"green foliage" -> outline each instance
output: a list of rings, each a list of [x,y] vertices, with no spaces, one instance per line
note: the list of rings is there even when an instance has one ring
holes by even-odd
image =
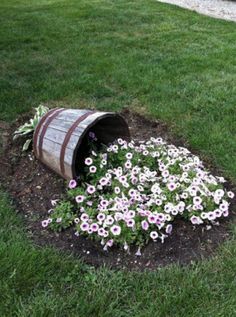
[[[68,201],[61,201],[60,203],[55,206],[53,213],[53,220],[50,226],[53,230],[60,231],[67,228],[72,224],[75,217],[75,213],[73,212],[74,206]]]
[[[17,138],[27,136],[27,138],[30,134],[31,138],[27,139],[23,146],[22,150],[25,151],[27,151],[32,141],[32,136],[35,129],[42,116],[46,114],[48,111],[50,109],[42,105],[39,105],[36,109],[35,107],[36,112],[33,118],[28,122],[19,127],[14,133],[13,140],[16,140]]]

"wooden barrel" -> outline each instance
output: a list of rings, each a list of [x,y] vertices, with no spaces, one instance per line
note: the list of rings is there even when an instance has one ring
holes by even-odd
[[[67,180],[74,179],[79,174],[81,164],[86,154],[85,143],[83,142],[89,131],[93,131],[98,139],[99,142],[107,144],[120,137],[126,139],[130,139],[129,129],[127,124],[123,117],[117,114],[109,112],[101,112],[88,110],[56,108],[51,110],[42,117],[37,126],[34,133],[33,143],[35,156],[51,169]]]

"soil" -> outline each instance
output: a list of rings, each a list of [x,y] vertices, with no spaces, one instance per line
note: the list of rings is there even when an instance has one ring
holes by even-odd
[[[135,256],[136,248],[131,248],[130,254],[117,247],[113,247],[107,252],[103,251],[100,244],[83,237],[76,237],[72,228],[59,233],[42,228],[41,221],[46,218],[51,207],[50,199],[57,199],[63,196],[67,185],[64,180],[51,171],[34,157],[33,152],[21,154],[22,140],[12,142],[12,132],[29,118],[29,114],[19,118],[10,125],[4,122],[0,122],[0,162],[1,166],[0,173],[0,181],[2,185],[10,194],[14,202],[16,211],[23,215],[26,228],[30,237],[37,246],[53,246],[61,250],[66,250],[82,259],[86,263],[96,267],[104,265],[113,268],[132,270],[151,270],[174,263],[185,265],[212,256],[220,244],[227,239],[229,239],[231,234],[229,226],[236,218],[236,200],[232,203],[230,217],[222,220],[219,226],[214,226],[209,230],[204,226],[198,226],[194,227],[189,223],[181,219],[176,220],[173,229],[172,235],[166,239],[165,243],[157,242],[151,242],[142,249],[142,256]],[[152,136],[160,136],[174,144],[185,146],[184,142],[180,140],[175,140],[169,132],[166,125],[158,121],[151,121],[126,109],[121,113],[128,122],[132,138],[138,140],[148,139]],[[227,183],[227,187],[234,191],[234,185]]]

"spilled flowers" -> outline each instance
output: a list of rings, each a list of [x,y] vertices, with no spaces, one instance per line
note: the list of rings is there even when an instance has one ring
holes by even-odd
[[[146,142],[128,142],[120,138],[108,147],[104,147],[98,151],[96,147],[96,138],[90,131],[91,147],[91,153],[85,160],[85,171],[84,180],[80,180],[79,185],[76,180],[70,180],[67,196],[63,201],[55,202],[53,208],[49,212],[49,218],[42,221],[42,226],[51,228],[55,230],[61,230],[73,226],[76,236],[82,235],[100,241],[104,251],[116,244],[123,246],[125,250],[129,250],[130,245],[138,245],[138,250],[136,254],[140,255],[140,248],[150,241],[164,241],[171,233],[175,218],[181,217],[195,225],[208,224],[217,224],[219,219],[228,216],[230,201],[234,196],[233,192],[226,190],[223,185],[225,178],[214,176],[204,168],[203,164],[198,157],[192,154],[185,148],[167,144],[162,138],[152,138]]]

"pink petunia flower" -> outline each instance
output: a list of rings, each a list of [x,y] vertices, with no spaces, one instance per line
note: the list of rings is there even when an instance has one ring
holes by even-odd
[[[80,218],[82,222],[83,221],[87,221],[89,218],[88,214],[84,213],[83,213]]]
[[[108,215],[105,220],[105,224],[109,226],[113,224],[114,222],[114,218],[110,215]]]
[[[84,201],[85,197],[82,195],[78,195],[78,197],[77,195],[75,199],[77,203],[82,203]]]
[[[134,210],[129,210],[127,215],[129,219],[130,218],[134,218],[136,213],[135,212]]]
[[[113,235],[116,236],[120,235],[121,231],[121,227],[117,225],[113,225],[110,229]]]
[[[114,241],[115,240],[112,239],[108,240],[106,244],[107,244],[108,247],[112,247],[113,243],[114,245]]]
[[[214,212],[216,218],[223,216],[222,215],[222,211],[218,209],[217,208]]]
[[[127,225],[127,227],[133,228],[135,224],[135,223],[134,219],[128,219],[126,223]]]
[[[167,177],[169,176],[169,171],[168,170],[164,170],[162,173],[162,177],[166,178]]]
[[[169,191],[173,191],[177,188],[176,184],[172,182],[173,183],[169,183],[168,182],[167,187],[169,190]]]
[[[202,198],[198,196],[195,196],[193,199],[193,204],[196,205],[200,205],[202,202]]]
[[[106,238],[107,236],[108,238],[109,232],[107,230],[104,230],[103,236]]]
[[[131,178],[131,182],[133,185],[137,184],[138,180],[138,178],[137,177],[133,177]]]
[[[216,216],[214,212],[208,212],[207,215],[207,219],[211,221],[214,220],[215,220]]]
[[[105,229],[103,228],[99,228],[98,231],[98,235],[104,237]]]
[[[119,145],[123,145],[125,141],[123,139],[119,138],[118,137],[117,141]]]
[[[123,219],[124,217],[123,213],[119,212],[116,212],[114,216],[115,220],[118,221]]]
[[[165,230],[167,234],[171,234],[172,230],[172,228],[173,228],[171,224],[169,224],[167,225]]]
[[[105,186],[106,185],[108,181],[107,178],[103,177],[99,180],[100,185]]]
[[[85,164],[88,166],[92,165],[93,161],[92,158],[89,157],[85,159]]]
[[[225,201],[224,201],[220,204],[219,208],[222,212],[227,211],[228,211],[229,205],[229,203]]]
[[[144,219],[141,223],[142,229],[146,231],[146,229],[147,231],[149,227],[149,223],[145,220]]]
[[[152,224],[156,223],[156,219],[157,219],[155,215],[151,214],[148,216],[148,221],[151,225]]]
[[[46,228],[48,225],[48,220],[43,220],[41,223],[43,228]]]
[[[130,189],[128,193],[130,197],[134,197],[136,195],[136,191],[134,189]]]
[[[129,152],[126,154],[126,158],[129,160],[132,159],[133,155],[131,152]]]
[[[100,205],[104,207],[107,207],[109,204],[108,200],[103,199],[100,201]]]
[[[126,169],[130,169],[132,166],[132,164],[129,160],[125,162],[125,167]]]
[[[70,180],[68,187],[71,189],[73,189],[77,186],[77,182],[74,180]]]
[[[93,232],[97,232],[99,229],[99,227],[97,223],[92,223],[90,226],[90,227],[92,231]]]
[[[75,224],[77,224],[81,221],[80,220],[79,218],[75,218],[74,220]]]
[[[89,185],[87,188],[88,195],[89,193],[90,195],[94,193],[96,190],[96,189],[93,185]]]
[[[96,173],[97,169],[96,166],[90,166],[89,170],[91,174],[92,173]]]
[[[202,223],[202,221],[200,217],[196,216],[193,215],[190,219],[191,223],[194,225],[198,225]]]
[[[119,187],[115,187],[114,190],[115,194],[119,194],[120,192],[120,188]]]
[[[227,210],[223,211],[223,215],[224,217],[228,217],[229,216],[229,212],[230,211]]]
[[[158,237],[158,233],[156,231],[152,231],[151,233],[150,231],[150,237],[155,241]]]
[[[106,217],[105,214],[101,213],[100,212],[97,216],[97,218],[99,221],[103,221],[105,218]]]
[[[80,226],[80,228],[83,232],[88,231],[89,228],[89,224],[87,222],[83,222]]]
[[[232,191],[228,191],[227,194],[229,198],[233,199],[235,195]]]

